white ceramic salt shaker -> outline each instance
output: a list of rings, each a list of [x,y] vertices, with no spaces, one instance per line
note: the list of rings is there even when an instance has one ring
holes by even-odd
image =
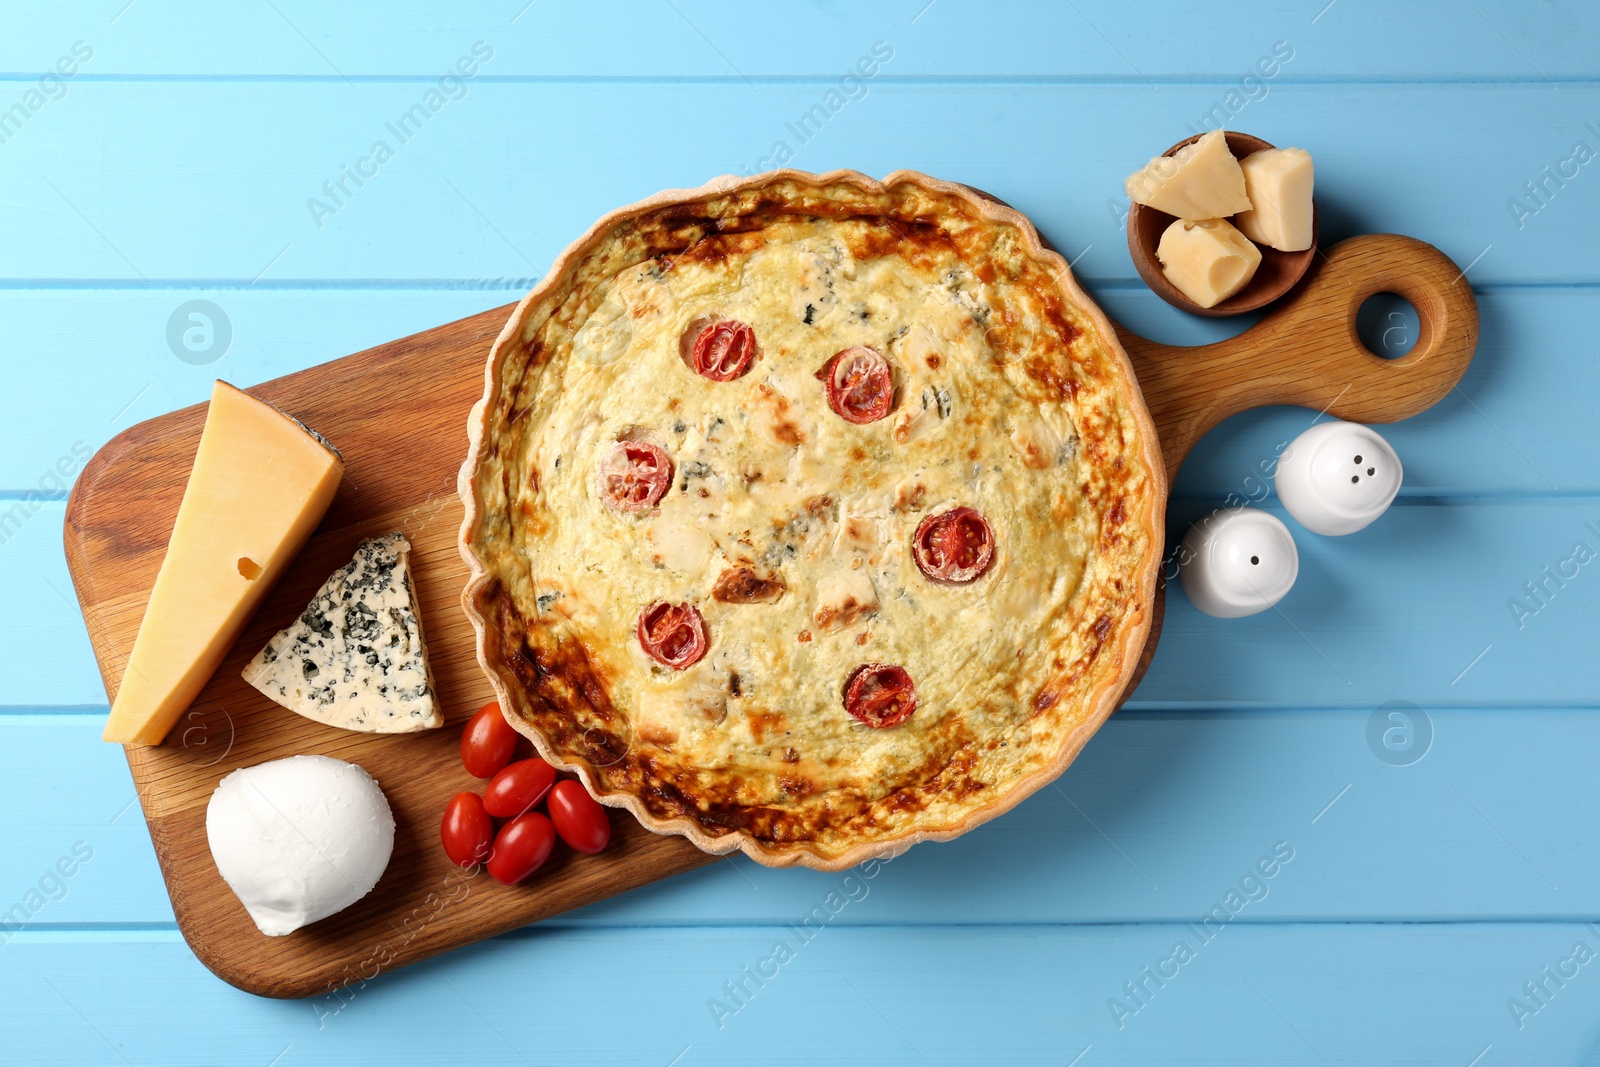
[[[1275,475],[1275,488],[1286,510],[1301,524],[1315,533],[1333,536],[1347,535],[1365,528],[1388,508],[1398,493],[1403,477],[1401,462],[1392,447],[1375,431],[1364,425],[1335,420],[1313,426],[1294,440],[1279,458]]]
[[[1214,617],[1231,618],[1252,615],[1273,607],[1287,594],[1298,576],[1298,553],[1292,536],[1285,524],[1271,514],[1252,508],[1220,509],[1196,523],[1185,536],[1179,555],[1179,575],[1186,594],[1199,610]]]

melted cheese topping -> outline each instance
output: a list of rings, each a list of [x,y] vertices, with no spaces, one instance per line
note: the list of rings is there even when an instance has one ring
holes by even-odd
[[[688,816],[710,834],[744,830],[773,850],[800,845],[825,857],[861,840],[949,826],[1046,761],[1088,709],[1076,696],[1113,664],[1094,662],[1110,631],[1144,610],[1128,574],[1151,551],[1148,532],[1123,518],[1150,513],[1135,416],[1088,319],[1018,260],[1002,226],[908,233],[891,219],[778,214],[738,233],[698,236],[681,252],[618,265],[614,255],[529,330],[527,359],[508,362],[502,427],[479,483],[489,518],[475,545],[500,585],[491,621],[509,640],[507,671],[530,697],[518,710],[565,757],[590,765],[602,787],[634,792],[657,814]],[[978,509],[995,532],[995,559],[984,576],[964,586],[926,580],[912,560],[911,536],[924,516],[961,504]],[[891,361],[897,396],[889,418],[857,426],[832,413],[816,372],[836,351],[870,345]],[[602,500],[596,471],[617,440],[642,434],[662,445],[675,461],[675,481],[655,510],[619,513]],[[841,692],[852,669],[874,661],[902,665],[916,682],[917,713],[901,727],[871,730],[845,712]],[[662,667],[642,652],[634,632],[639,611],[656,600],[693,603],[707,622],[709,653],[683,672]],[[684,333],[704,318],[735,318],[755,328],[759,354],[748,374],[727,384],[700,378],[681,357]],[[710,595],[718,576],[736,566],[781,580],[783,594],[757,603],[722,603]]]

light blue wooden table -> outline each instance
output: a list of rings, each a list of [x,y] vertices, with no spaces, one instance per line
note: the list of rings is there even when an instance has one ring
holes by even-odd
[[[1559,1064],[1600,1056],[1600,696],[1596,668],[1600,607],[1600,426],[1600,7],[1584,0],[1161,4],[814,0],[779,11],[733,1],[645,0],[608,9],[567,0],[339,4],[278,0],[214,7],[149,0],[7,4],[0,23],[0,199],[0,911],[23,926],[0,926],[0,1062],[33,1064],[570,1063],[1302,1063]],[[921,847],[867,879],[725,863],[380,979],[341,1000],[263,1002],[216,981],[178,935],[120,750],[98,742],[106,702],[61,557],[64,489],[91,451],[131,423],[204,399],[214,375],[249,385],[516,298],[596,215],[660,189],[769,166],[915,168],[993,191],[1031,215],[1115,318],[1162,341],[1201,342],[1245,325],[1188,320],[1143,289],[1124,249],[1121,178],[1155,151],[1218,121],[1316,153],[1324,240],[1389,229],[1436,243],[1469,272],[1484,327],[1477,360],[1458,392],[1389,434],[1407,467],[1398,506],[1363,534],[1327,540],[1298,529],[1302,577],[1279,612],[1228,623],[1198,615],[1176,591],[1151,675],[1056,787],[956,843]],[[1201,444],[1176,485],[1172,529],[1228,499],[1265,496],[1259,469],[1314,413],[1283,408],[1231,419]],[[807,941],[789,927],[833,893],[845,904]],[[795,956],[758,985],[746,978],[782,939]],[[1400,348],[1415,324],[1384,312],[1378,333]],[[1398,700],[1412,732],[1372,741]],[[397,137],[389,127],[421,102],[427,117]],[[1195,930],[1233,892],[1238,914]],[[1246,877],[1277,849],[1274,878]],[[874,77],[846,76],[876,52]]]

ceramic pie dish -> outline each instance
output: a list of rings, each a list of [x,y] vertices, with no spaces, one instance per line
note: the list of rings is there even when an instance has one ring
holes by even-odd
[[[476,632],[478,656],[509,720],[552,764],[577,773],[600,800],[715,854],[740,850],[762,864],[838,870],[921,841],[949,839],[1009,809],[1060,774],[1119,702],[1151,626],[1166,488],[1159,444],[1127,359],[1110,325],[1023,215],[965,187],[901,170],[879,182],[857,173],[780,171],[662,193],[604,217],[566,251],[516,310],[491,351],[458,485],[465,508],[460,547],[471,573],[462,600]]]

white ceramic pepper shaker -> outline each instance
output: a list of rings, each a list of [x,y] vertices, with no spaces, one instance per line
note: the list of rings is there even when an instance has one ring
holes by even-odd
[[[1401,486],[1403,474],[1400,460],[1386,440],[1368,426],[1336,420],[1315,425],[1296,438],[1278,459],[1274,485],[1286,511],[1302,525],[1315,533],[1332,536],[1347,535],[1365,528],[1389,507]]]
[[[1220,509],[1196,523],[1185,536],[1179,554],[1179,575],[1186,594],[1199,610],[1214,617],[1231,618],[1252,615],[1273,607],[1287,594],[1298,576],[1298,553],[1292,536],[1285,524],[1271,514],[1252,508]]]

